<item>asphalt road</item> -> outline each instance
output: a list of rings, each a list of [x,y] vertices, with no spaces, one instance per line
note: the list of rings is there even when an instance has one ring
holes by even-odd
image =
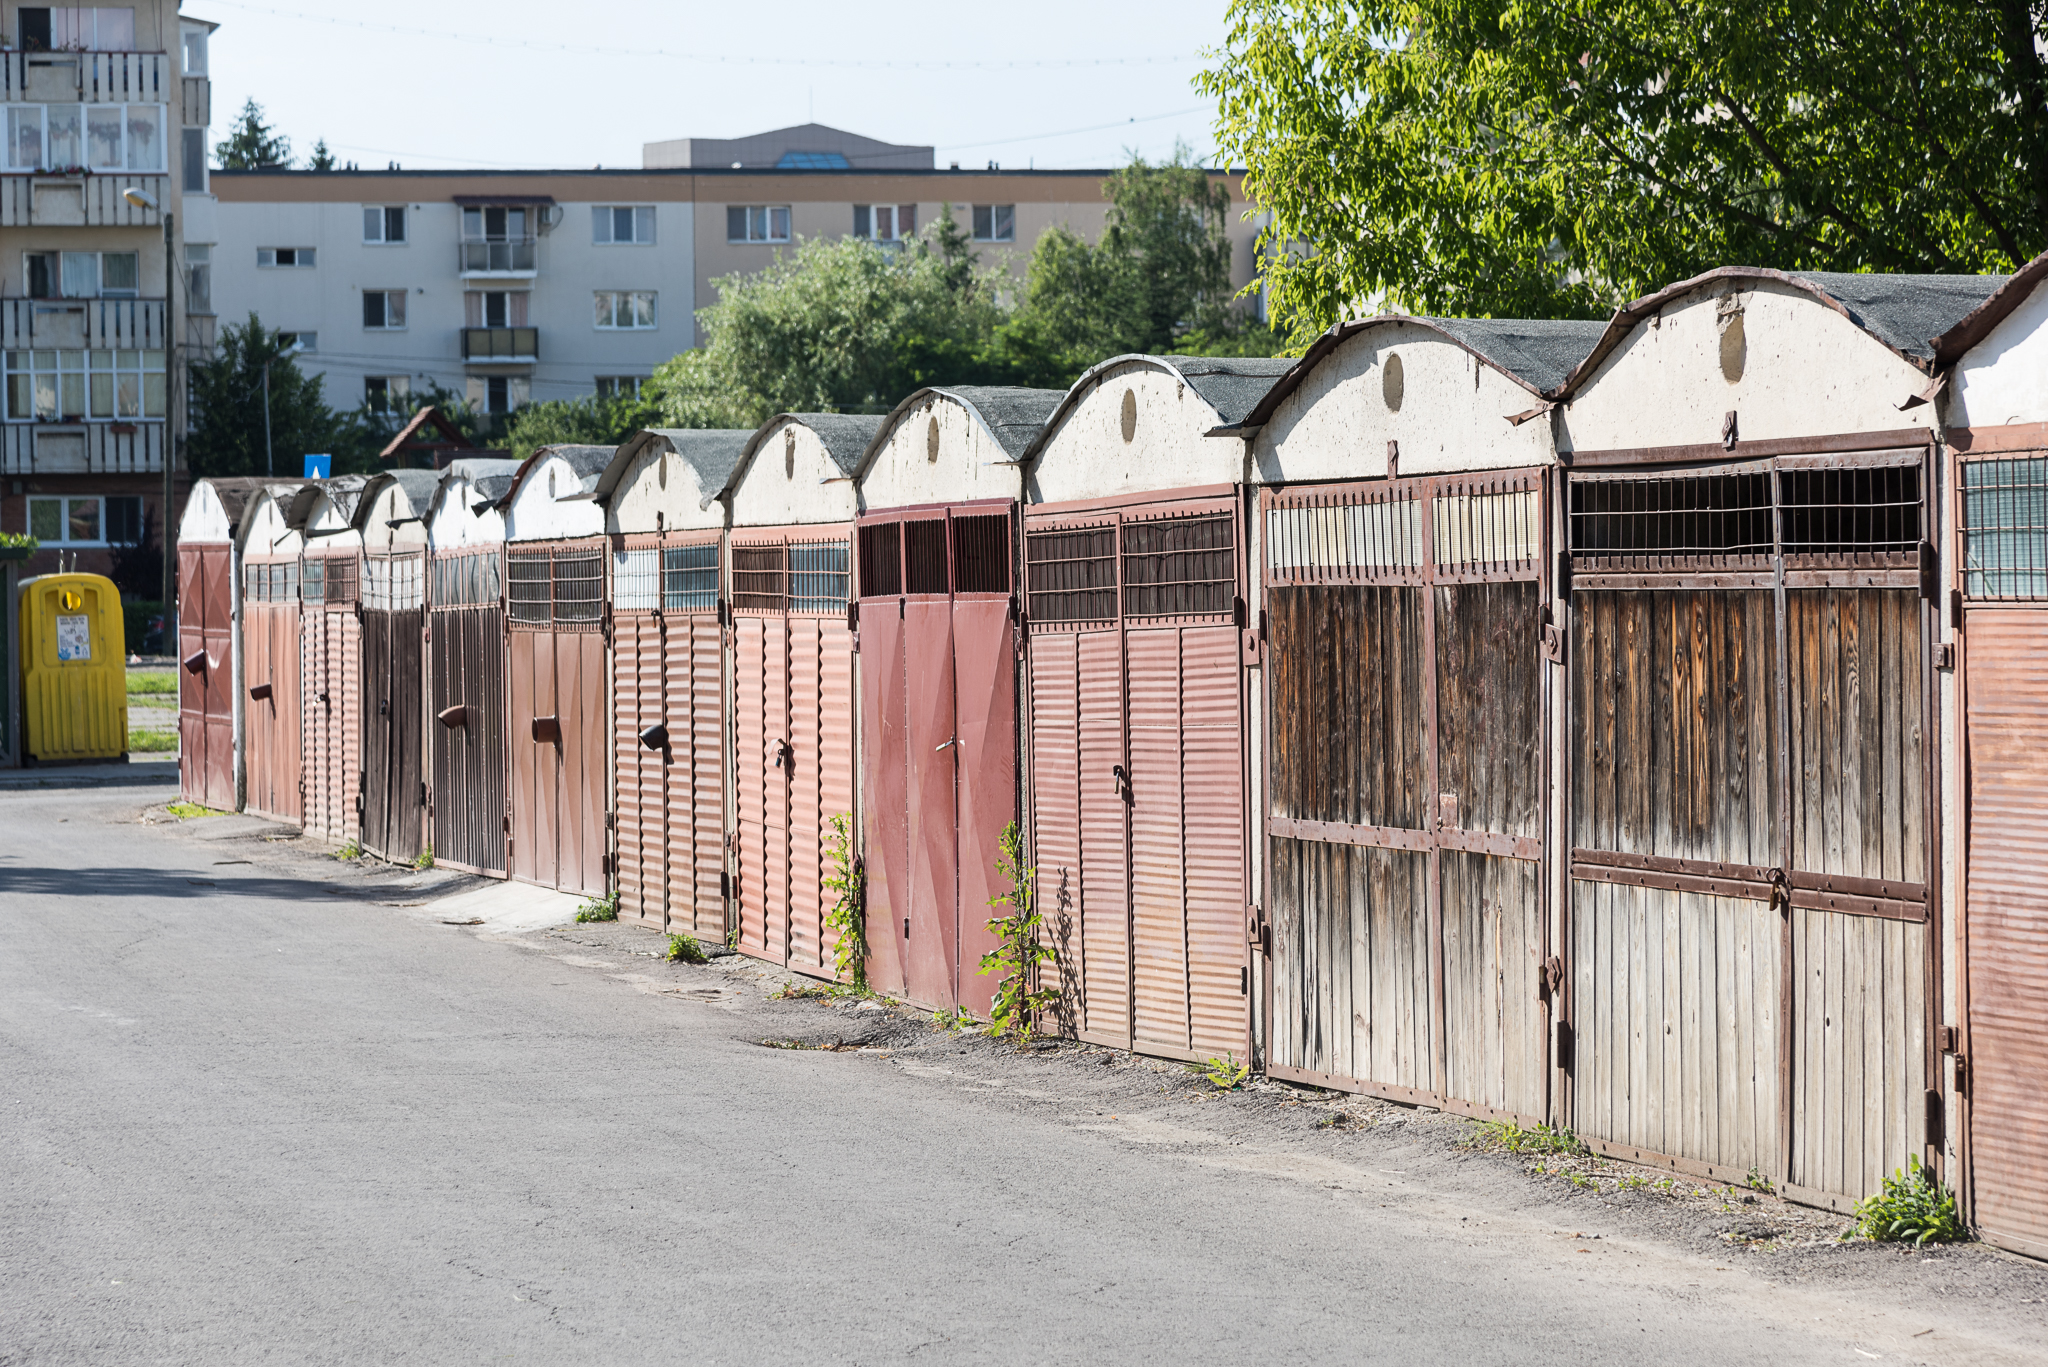
[[[415,912],[318,898],[309,883],[132,819],[147,792],[0,794],[0,1364],[956,1362],[1842,1363],[1919,1360],[2024,1361],[1987,1341],[1956,1357],[1881,1320],[1885,1307],[1731,1273],[1705,1254],[1587,1255],[1531,1216],[1496,1210],[1484,1235],[1470,1194],[1443,1189],[1383,1205],[1399,1178],[1358,1168],[1356,1180],[1252,1150],[1204,1161],[1053,1099],[1028,1107],[872,1058],[759,1048],[722,1008],[653,993]]]

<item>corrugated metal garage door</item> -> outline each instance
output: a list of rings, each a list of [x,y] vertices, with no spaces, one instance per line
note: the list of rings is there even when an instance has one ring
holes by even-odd
[[[304,711],[302,781],[305,831],[339,846],[357,839],[360,829],[360,624],[356,614],[359,558],[353,553],[304,557],[301,568],[301,697]]]
[[[178,549],[179,768],[181,797],[220,810],[235,810],[232,656],[232,546],[221,544],[182,544]]]
[[[1000,832],[1016,815],[1016,622],[1011,590],[1010,550],[1014,527],[1007,502],[881,513],[861,518],[859,550],[863,777],[871,978],[879,988],[934,1006],[987,1013],[996,983],[976,971],[981,956],[995,944],[986,927],[996,886],[995,861]]]
[[[2048,1257],[2048,1005],[2048,454],[2037,450],[1966,460],[1960,466],[1965,608],[1962,634],[1967,812],[1964,883],[1965,1019],[1961,1073],[1964,1082],[1966,1190],[1971,1221],[1985,1240],[2038,1257]]]
[[[427,797],[422,769],[422,726],[426,689],[424,662],[425,607],[425,555],[417,553],[365,557],[362,582],[364,811],[362,842],[367,852],[397,863],[413,863],[421,853]]]
[[[603,624],[606,548],[598,541],[508,547],[506,565],[509,647],[507,736],[512,759],[510,869],[513,878],[596,897],[606,892],[608,759],[610,751]]]
[[[1243,615],[1235,501],[1226,498],[1173,505],[1071,510],[1027,517],[1027,618],[1030,634],[1030,802],[1041,906],[1058,959],[1063,1024],[1087,1038],[1175,1057],[1246,1056],[1247,1043],[1241,662],[1238,634]]]
[[[244,707],[245,811],[296,825],[302,818],[300,775],[302,763],[299,562],[294,559],[245,561],[242,628],[243,680],[247,695]]]
[[[430,758],[430,829],[437,862],[472,872],[500,876],[506,872],[507,786],[504,605],[502,599],[502,551],[496,548],[430,557],[429,710],[435,720],[426,726]]]

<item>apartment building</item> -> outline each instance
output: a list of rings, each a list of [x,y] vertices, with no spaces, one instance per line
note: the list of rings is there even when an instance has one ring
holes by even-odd
[[[33,533],[43,545],[30,571],[52,568],[60,552],[87,570],[111,570],[115,549],[173,530],[184,481],[176,469],[184,387],[178,364],[212,345],[206,251],[187,247],[187,201],[204,197],[210,100],[206,50],[214,24],[181,14],[177,0],[143,0],[128,6],[50,7],[0,2],[0,104],[4,104],[4,164],[0,168],[0,470],[0,530]],[[167,462],[179,484],[166,517]]]
[[[499,415],[531,402],[634,389],[670,357],[700,343],[695,312],[715,298],[713,279],[760,269],[803,238],[853,235],[889,246],[911,238],[947,205],[981,250],[1021,271],[1037,235],[1062,222],[1092,239],[1106,217],[1102,170],[1025,171],[938,169],[932,147],[887,144],[814,123],[739,139],[684,139],[646,144],[641,168],[513,171],[378,170],[214,172],[213,295],[222,319],[239,324],[251,313],[300,341],[302,369],[321,375],[329,405],[404,410],[430,382],[466,395],[475,408]],[[1232,221],[1237,284],[1252,276],[1254,225]]]

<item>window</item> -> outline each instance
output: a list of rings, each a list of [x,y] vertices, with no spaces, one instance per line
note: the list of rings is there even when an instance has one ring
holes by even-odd
[[[406,240],[406,208],[402,206],[365,206],[363,210],[363,241],[367,244],[403,244]]]
[[[639,396],[644,377],[629,375],[625,376],[595,376],[595,393],[600,399],[613,398],[634,398]]]
[[[838,170],[851,169],[851,163],[847,156],[840,152],[791,150],[784,153],[776,163],[776,169],[823,170]]]
[[[24,276],[28,297],[42,299],[65,298],[134,298],[139,292],[139,256],[133,252],[33,252],[24,254]]]
[[[308,247],[290,248],[258,248],[258,267],[311,268],[316,265],[316,249]]]
[[[734,242],[785,242],[790,240],[790,210],[788,206],[727,206],[728,240]]]
[[[898,205],[854,205],[854,237],[878,241],[900,241],[914,236],[916,228],[916,206],[912,204]]]
[[[465,325],[469,327],[524,327],[528,325],[529,290],[503,290],[498,291],[466,291],[464,296],[465,310]]]
[[[974,205],[972,209],[972,236],[974,241],[991,242],[1009,242],[1015,240],[1015,206],[1011,204],[997,205]]]
[[[317,351],[317,332],[311,331],[295,332],[281,331],[277,334],[280,347],[288,351],[294,349],[303,352]]]
[[[1977,599],[2036,599],[2048,597],[2048,459],[2034,454],[2008,458],[1968,461],[1962,465],[1965,536],[1964,584],[1967,596]]]
[[[705,543],[693,546],[667,548],[662,551],[662,605],[666,611],[711,612],[717,607],[717,543]]]
[[[211,244],[188,244],[185,249],[186,266],[185,275],[188,296],[187,305],[188,312],[198,314],[212,314],[210,292],[211,266]]]
[[[187,27],[182,33],[183,74],[187,76],[202,76],[208,73],[208,34],[206,30]]]
[[[40,349],[5,352],[6,420],[19,422],[106,419],[161,418],[164,410],[164,352],[158,351]]]
[[[45,545],[71,546],[86,545],[123,545],[140,543],[142,532],[142,499],[133,496],[119,497],[74,496],[70,497],[29,497],[28,502],[29,532]]]
[[[656,293],[652,291],[596,291],[595,296],[595,327],[599,330],[650,330],[656,327]]]
[[[134,11],[132,7],[24,7],[19,12],[19,45],[23,50],[69,51],[135,51]]]
[[[365,407],[371,412],[381,414],[403,413],[409,408],[410,376],[365,376]]]
[[[530,380],[522,376],[472,376],[467,379],[467,398],[474,409],[491,414],[505,414],[513,412],[528,403],[530,395]]]
[[[206,131],[205,127],[186,127],[181,130],[181,189],[187,193],[205,193],[207,189]]]
[[[593,206],[593,242],[600,245],[641,245],[654,243],[655,206],[600,206]]]
[[[405,304],[407,291],[401,290],[367,290],[363,292],[363,328],[388,330],[404,328],[406,323]]]
[[[9,105],[7,117],[4,152],[7,170],[164,171],[163,105]]]
[[[536,269],[534,234],[535,217],[527,208],[512,206],[465,206],[462,211],[461,270],[466,271],[532,271]]]

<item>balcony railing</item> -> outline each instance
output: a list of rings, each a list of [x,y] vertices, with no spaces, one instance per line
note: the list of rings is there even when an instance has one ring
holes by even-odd
[[[0,53],[0,100],[12,102],[168,102],[169,60],[164,53],[128,52],[11,52]]]
[[[538,329],[534,327],[465,327],[462,331],[462,353],[464,361],[534,361],[538,355]]]
[[[132,186],[146,190],[161,204],[172,201],[169,178],[161,173],[133,173],[31,172],[0,175],[0,228],[33,227],[111,226],[130,227],[156,226],[161,222],[157,211],[138,207],[126,200],[122,190]]]
[[[517,241],[466,241],[459,244],[460,270],[464,274],[487,273],[495,274],[532,273],[536,272],[536,243],[532,240]]]
[[[77,349],[155,350],[165,346],[164,307],[162,299],[98,299],[84,300],[11,298],[0,298],[0,347],[8,350],[44,348]]]

